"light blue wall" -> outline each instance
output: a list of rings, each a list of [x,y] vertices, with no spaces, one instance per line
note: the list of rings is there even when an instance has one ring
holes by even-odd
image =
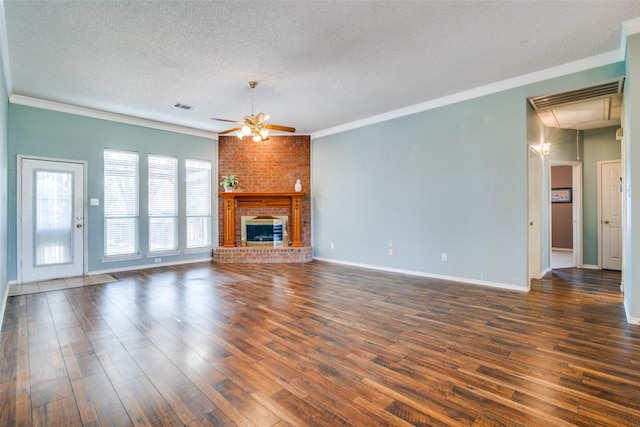
[[[314,139],[312,143],[313,244],[316,257],[343,262],[477,281],[527,289],[527,121],[526,97],[578,87],[624,74],[624,63],[619,63],[454,104],[336,134]],[[398,256],[388,256],[390,239]],[[448,253],[448,262],[441,261],[441,253]]]
[[[8,93],[5,84],[5,77],[3,72],[3,68],[0,63],[0,243],[0,327],[2,323],[5,305],[6,301],[4,297],[7,293],[8,287],[8,254],[9,250],[7,242],[8,230],[8,213],[7,204],[8,194],[7,171],[8,167],[7,154],[7,125]]]
[[[184,188],[184,159],[189,158],[208,160],[212,162],[212,177],[216,177],[216,140],[80,116],[11,104],[9,110],[8,180],[10,191],[8,195],[9,229],[13,231],[8,236],[8,258],[9,280],[15,280],[17,276],[16,221],[17,155],[28,155],[87,161],[87,198],[99,198],[100,206],[88,206],[88,271],[92,272],[155,264],[153,259],[147,257],[147,235],[148,224],[146,219],[147,169],[147,154],[159,154],[175,156],[179,159],[180,188]],[[103,227],[103,152],[105,148],[134,151],[140,154],[140,245],[141,259],[115,262],[102,262],[104,244]],[[184,254],[162,258],[163,262],[177,262],[211,257],[211,251],[204,253]],[[179,195],[180,206],[184,206],[184,190]],[[217,241],[217,229],[213,229],[212,243]],[[181,217],[179,226],[184,228],[184,217]],[[213,225],[218,224],[215,220],[216,210],[212,209],[214,217]],[[216,186],[212,184],[212,191],[216,191]],[[184,250],[184,241],[179,248]]]
[[[621,147],[620,142],[616,140],[615,133],[619,126],[583,131],[584,145],[583,168],[583,262],[587,265],[598,265],[598,225],[597,174],[597,161],[621,159]]]

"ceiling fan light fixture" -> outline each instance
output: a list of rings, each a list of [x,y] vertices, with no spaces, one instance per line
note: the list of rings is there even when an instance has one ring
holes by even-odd
[[[268,132],[267,128],[278,131],[287,132],[295,132],[295,128],[287,126],[277,125],[265,125],[264,122],[270,118],[270,116],[261,112],[260,114],[254,115],[253,100],[254,92],[257,82],[253,81],[248,83],[251,90],[251,114],[244,117],[242,121],[237,121],[225,119],[213,118],[211,119],[214,120],[235,123],[241,127],[235,127],[218,133],[220,136],[228,133],[235,132],[236,136],[241,139],[245,136],[252,136],[255,142],[269,140]]]

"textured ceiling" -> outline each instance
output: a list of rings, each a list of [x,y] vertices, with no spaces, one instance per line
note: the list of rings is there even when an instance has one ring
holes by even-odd
[[[620,48],[620,23],[640,16],[640,1],[167,1],[4,1],[11,93],[211,131],[227,129],[229,124],[211,121],[212,116],[239,120],[251,110],[248,80],[260,81],[255,93],[255,113],[263,111],[271,116],[270,123],[297,127],[298,133],[312,133],[489,84],[610,52]],[[176,101],[196,107],[198,111],[184,111],[174,107]]]

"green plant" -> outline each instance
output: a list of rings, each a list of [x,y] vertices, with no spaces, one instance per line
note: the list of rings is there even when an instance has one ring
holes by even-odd
[[[220,185],[226,188],[229,187],[234,187],[239,183],[239,179],[234,175],[231,175],[227,176],[222,176],[220,183]]]

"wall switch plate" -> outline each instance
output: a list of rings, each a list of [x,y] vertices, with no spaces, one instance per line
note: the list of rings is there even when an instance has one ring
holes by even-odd
[[[330,244],[330,249],[335,249],[334,243],[332,241]]]
[[[448,257],[446,253],[442,253],[441,258],[442,261],[445,262],[448,260]]]

